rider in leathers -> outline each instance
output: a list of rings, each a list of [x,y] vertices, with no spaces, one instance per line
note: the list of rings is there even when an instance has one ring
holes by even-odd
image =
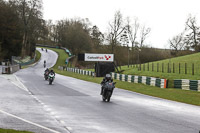
[[[103,87],[105,83],[110,81],[113,82],[113,80],[110,74],[106,74],[105,78],[104,76],[102,83],[101,81],[102,88],[101,86],[101,91],[100,95],[104,94],[103,93],[103,91],[104,87]]]

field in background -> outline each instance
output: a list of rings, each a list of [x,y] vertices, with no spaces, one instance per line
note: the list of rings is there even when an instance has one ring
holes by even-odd
[[[137,65],[123,66],[122,65],[121,70],[119,66],[119,70],[124,74],[133,75],[146,76],[153,77],[164,78],[169,80],[168,85],[169,88],[173,88],[174,87],[173,82],[174,79],[185,79],[196,80],[200,80],[200,53],[195,53],[197,54],[194,54],[183,56],[178,57],[164,60]]]
[[[153,62],[142,64],[135,65],[129,66],[129,68],[126,66],[121,67],[121,68],[124,72],[122,73],[128,74],[132,74],[136,72],[134,71],[145,72],[161,73],[166,74],[166,73],[175,74],[182,74],[186,77],[190,75],[196,75],[200,76],[200,53],[195,53],[197,54],[194,54],[172,58],[164,60]]]

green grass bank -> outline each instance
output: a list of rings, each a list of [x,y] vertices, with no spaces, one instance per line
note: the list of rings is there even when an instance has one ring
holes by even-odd
[[[32,132],[24,131],[20,131],[9,129],[1,129],[0,127],[0,133],[34,133]]]
[[[36,51],[36,56],[35,61],[31,64],[33,64],[39,61],[41,57],[41,53],[37,50]],[[21,67],[23,69],[29,67],[29,65],[32,65],[30,64],[28,65],[25,65]]]

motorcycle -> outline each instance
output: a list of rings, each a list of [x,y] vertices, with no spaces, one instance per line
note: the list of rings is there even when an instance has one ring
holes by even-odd
[[[53,73],[49,73],[49,78],[48,76],[49,80],[49,84],[50,86],[55,78],[55,75]]]
[[[45,81],[46,80],[48,80],[49,72],[47,70],[44,74]]]
[[[47,48],[46,51],[47,53]]]
[[[102,96],[102,100],[105,101],[109,102],[112,95],[113,91],[115,87],[116,82],[114,82],[108,81],[110,82],[107,82],[101,87],[105,88],[103,90]]]

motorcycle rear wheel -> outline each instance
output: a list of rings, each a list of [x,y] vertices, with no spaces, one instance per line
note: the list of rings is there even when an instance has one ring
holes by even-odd
[[[110,97],[108,95],[107,102],[110,102]]]
[[[105,103],[106,99],[102,94],[102,99]]]

